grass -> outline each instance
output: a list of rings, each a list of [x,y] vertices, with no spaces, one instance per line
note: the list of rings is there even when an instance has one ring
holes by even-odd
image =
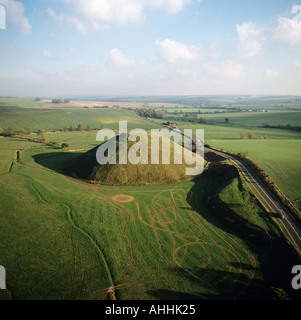
[[[206,141],[219,140],[241,140],[241,133],[244,133],[246,138],[247,138],[249,132],[254,133],[258,139],[265,139],[265,136],[273,140],[282,140],[301,139],[301,132],[292,131],[290,130],[286,130],[258,128],[237,128],[224,126],[210,125],[200,125],[183,124],[178,127],[183,130],[186,129],[193,129],[191,130],[200,129],[204,129]]]
[[[138,149],[138,153],[143,152],[140,156],[148,163],[142,164],[133,164],[132,162],[137,155],[136,148],[134,156],[133,149],[138,145],[132,141],[127,144],[127,154],[130,159],[127,164],[119,164],[119,138],[116,142],[116,153],[115,160],[118,165],[112,164],[100,165],[96,159],[96,154],[99,147],[96,147],[76,159],[66,170],[78,177],[94,183],[99,183],[107,185],[122,185],[126,186],[133,185],[157,185],[177,183],[183,180],[192,179],[186,175],[186,169],[198,166],[204,167],[204,160],[200,157],[193,159],[194,163],[187,165],[184,156],[184,149],[176,143],[168,141],[169,150],[167,154],[163,151],[162,142],[159,146],[158,155],[159,164],[152,164],[152,157],[155,153],[155,149],[152,148],[151,135],[148,136],[148,146],[146,150],[142,150]],[[174,159],[181,160],[182,164],[176,164]],[[170,164],[163,164],[163,161]],[[179,139],[183,138],[179,135]]]
[[[21,108],[17,109],[0,109],[0,127],[5,128],[12,127],[15,131],[20,130],[25,127],[31,127],[35,132],[41,128],[47,131],[62,130],[64,126],[77,128],[78,124],[83,124],[85,129],[88,124],[93,128],[96,126],[99,130],[100,127],[112,129],[118,129],[119,121],[127,121],[129,129],[141,128],[142,129],[149,129],[157,126],[149,123],[138,116],[135,112],[126,110],[102,109],[48,109],[50,108],[42,109]]]
[[[251,224],[259,227],[266,232],[273,232],[277,234],[277,231],[272,222],[270,218],[266,213],[260,206],[253,195],[247,189],[244,182],[243,183],[240,177],[236,177],[235,179],[224,188],[222,190],[219,194],[220,199],[232,210],[238,215],[247,221]]]
[[[289,124],[293,126],[300,126],[301,120],[301,111],[272,111],[270,112],[236,112],[222,113],[200,114],[197,115],[198,119],[201,118],[206,119],[208,123],[213,122],[213,121],[218,125],[225,125],[229,127],[241,127],[239,128],[258,127],[262,126],[265,124],[278,126],[279,125],[285,126]],[[187,121],[191,121],[198,120],[187,117],[186,118],[182,115],[168,114],[165,120],[172,120],[180,122]],[[226,125],[226,124],[225,118],[229,118],[229,123]],[[184,108],[183,113],[187,112]]]
[[[248,153],[248,157],[252,159],[260,165],[265,170],[278,186],[291,201],[295,201],[300,210],[301,209],[300,205],[301,189],[301,168],[300,164],[301,150],[301,140],[238,140],[236,141],[209,141],[212,146],[236,153],[246,150]]]
[[[244,151],[248,151],[248,157],[256,162],[269,174],[272,179],[287,197],[294,203],[296,208],[301,211],[301,189],[300,160],[301,132],[279,129],[257,128],[264,122],[274,125],[289,123],[300,124],[300,112],[287,112],[255,113],[248,113],[244,114],[240,113],[228,115],[230,122],[229,126],[222,122],[226,118],[222,115],[217,115],[217,125],[211,125],[184,123],[177,125],[182,129],[205,129],[205,143],[217,148],[236,153]],[[253,140],[249,140],[247,134],[251,132],[257,137]],[[241,133],[244,133],[245,138],[241,140]]]
[[[0,235],[0,264],[6,267],[8,292],[13,299],[193,299],[270,299],[274,297],[271,287],[285,287],[284,275],[291,275],[290,265],[296,264],[281,240],[271,221],[264,213],[258,204],[252,202],[252,195],[240,181],[224,175],[218,176],[203,175],[198,179],[157,186],[109,186],[88,184],[80,180],[62,175],[64,166],[96,146],[96,131],[45,133],[47,141],[67,142],[72,151],[66,151],[18,138],[0,138]],[[194,126],[187,124],[186,128],[205,128],[206,142],[229,148],[253,146],[254,155],[250,147],[249,155],[256,157],[259,153],[267,156],[266,163],[279,163],[279,176],[285,174],[288,166],[292,171],[286,185],[298,170],[299,146],[300,133],[286,130],[262,129],[250,126],[252,120],[246,125],[237,120],[237,127],[229,125],[211,126]],[[0,126],[5,128],[11,126],[16,130],[28,127],[50,131],[79,123],[118,129],[118,120],[129,120],[129,128],[152,129],[160,126],[144,120],[127,110],[79,109],[1,108],[0,113]],[[250,223],[258,226],[278,239],[271,245],[270,240],[261,242],[256,238],[248,237],[254,231],[246,224],[226,222],[222,212],[207,200],[218,192],[225,203],[235,212]],[[241,130],[252,131],[261,139],[240,141]],[[277,161],[275,156],[279,146],[287,149]],[[127,203],[117,202],[124,197],[133,200]],[[298,191],[298,175],[293,186]],[[270,140],[264,140],[263,135],[268,135]]]
[[[45,105],[49,104],[48,103],[44,101],[34,101],[34,99],[24,98],[1,98],[0,96],[0,108],[24,108],[39,107]]]
[[[87,184],[79,180],[63,176],[60,172],[63,165],[78,155],[14,139],[0,139],[1,152],[13,154],[13,150],[26,149],[20,152],[21,163],[14,163],[10,172],[4,171],[0,183],[1,251],[0,264],[5,266],[8,272],[7,285],[13,299],[113,299],[115,293],[116,299],[190,299],[267,298],[271,297],[270,285],[274,278],[265,275],[267,270],[273,275],[283,267],[283,259],[275,265],[267,261],[275,256],[270,245],[261,245],[246,239],[227,227],[207,202],[207,197],[216,190],[220,184],[217,180],[204,177],[198,180],[160,186],[101,186]],[[121,203],[112,200],[117,195],[133,196],[133,202]],[[47,157],[48,153],[53,153],[52,158]]]

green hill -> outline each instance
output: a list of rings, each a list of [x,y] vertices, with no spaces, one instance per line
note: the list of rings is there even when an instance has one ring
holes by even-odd
[[[149,143],[148,150],[148,164],[140,164],[134,165],[129,162],[126,164],[119,164],[119,140],[117,137],[117,153],[116,151],[117,165],[111,164],[100,165],[96,159],[96,153],[99,147],[99,146],[96,147],[75,159],[66,170],[74,176],[88,181],[94,183],[98,183],[108,185],[161,185],[179,182],[183,180],[191,179],[192,177],[186,175],[186,168],[193,167],[196,165],[187,165],[184,160],[182,155],[182,164],[174,164],[174,154],[183,151],[183,147],[170,141],[170,159],[171,164],[162,164],[162,146],[160,143],[159,157],[160,155],[160,163],[155,165],[151,164],[151,143]],[[127,142],[127,150],[129,151],[135,143],[133,142]]]

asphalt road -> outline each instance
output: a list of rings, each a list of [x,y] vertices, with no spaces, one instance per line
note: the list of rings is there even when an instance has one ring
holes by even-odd
[[[281,203],[281,201],[274,196],[268,188],[257,176],[250,167],[241,160],[227,153],[208,148],[205,148],[205,150],[214,152],[224,157],[233,161],[244,175],[256,191],[260,199],[265,205],[271,215],[276,219],[278,219],[279,223],[283,229],[285,229],[298,253],[301,259],[301,226],[296,220],[290,213],[288,209]],[[284,214],[284,218],[281,218],[280,215],[281,210]],[[193,134],[191,138],[195,141],[196,141],[196,138]],[[178,130],[184,135],[183,130],[176,128]],[[170,130],[175,129],[169,126],[167,126]]]
[[[224,152],[218,151],[212,149],[206,148],[209,151],[211,151],[233,161],[246,177],[249,182],[257,192],[260,196],[262,202],[263,201],[266,206],[270,211],[274,218],[278,220],[281,226],[286,230],[289,235],[291,239],[293,244],[301,257],[301,226],[290,213],[286,207],[280,202],[262,182],[256,175],[249,166],[248,166],[239,159],[234,157],[231,155]],[[279,213],[282,210],[284,214],[284,218],[281,218]]]

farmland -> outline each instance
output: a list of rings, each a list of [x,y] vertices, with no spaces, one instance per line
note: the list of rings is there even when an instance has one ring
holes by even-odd
[[[14,137],[0,140],[1,147],[9,156],[2,168],[1,177],[1,264],[8,266],[8,288],[13,299],[174,299],[221,299],[229,297],[272,297],[273,278],[265,274],[275,275],[276,270],[283,270],[286,265],[279,261],[273,266],[267,261],[275,259],[275,253],[268,243],[259,244],[242,235],[218,216],[207,202],[208,197],[220,183],[209,177],[198,180],[171,185],[152,187],[114,187],[93,185],[62,175],[63,163],[74,158],[76,154],[20,141]],[[277,236],[277,231],[265,217],[260,222],[269,233]],[[20,160],[11,166],[8,160],[14,161],[14,150],[20,150]],[[120,195],[131,197],[129,203],[118,202]],[[253,207],[253,214],[261,211],[260,207]]]
[[[0,110],[0,127],[5,128],[10,126],[17,130],[30,126],[34,131],[40,128],[47,130],[44,135],[45,140],[69,144],[69,149],[65,150],[34,141],[35,132],[28,137],[8,137],[0,139],[0,219],[1,249],[0,265],[6,265],[8,292],[1,298],[22,299],[115,299],[121,300],[164,299],[259,299],[280,298],[282,294],[293,296],[286,275],[290,274],[289,265],[296,262],[272,219],[255,199],[251,191],[228,161],[210,160],[204,174],[196,179],[158,186],[119,186],[91,184],[68,175],[64,172],[65,165],[97,146],[96,131],[61,132],[63,126],[73,124],[95,125],[118,129],[118,120],[127,120],[130,128],[140,128],[148,130],[161,127],[143,119],[132,111],[105,109],[98,110],[74,109],[5,108]],[[218,147],[234,150],[249,148],[249,157],[258,156],[258,147],[251,148],[251,142],[264,142],[262,152],[267,154],[266,162],[273,165],[271,154],[275,154],[280,142],[287,148],[289,159],[300,156],[293,152],[301,134],[295,131],[257,128],[253,130],[262,139],[240,141],[241,128],[233,127],[205,125],[208,142]],[[286,173],[291,176],[298,173],[298,160],[288,163],[292,170]],[[230,210],[212,202],[216,194]],[[281,173],[287,159],[283,156],[278,169]],[[184,123],[183,127],[198,128],[202,126]],[[269,140],[262,138],[269,131]],[[291,196],[297,195],[293,187]]]
[[[234,141],[212,141],[211,144],[218,148],[223,148],[231,152],[238,153],[245,150],[248,150],[248,157],[260,164],[279,187],[296,205],[299,210],[301,209],[300,194],[301,196],[301,166],[300,162],[301,152],[301,140],[264,140],[260,141],[254,140],[248,140],[246,141],[240,140]]]
[[[143,121],[134,112],[126,110],[121,110],[105,109],[101,110],[95,109],[41,109],[21,108],[12,110],[8,109],[0,109],[0,127],[4,128],[11,127],[15,130],[20,130],[24,127],[30,127],[35,131],[41,128],[47,131],[62,130],[66,126],[70,127],[71,124],[76,128],[78,124],[89,125],[93,128],[97,126],[98,130],[101,126],[111,129],[117,128],[116,123],[116,118],[120,121],[127,121],[130,129],[137,128],[146,129],[151,128],[147,121]]]
[[[248,157],[258,163],[267,173],[298,210],[300,210],[301,187],[300,182],[300,152],[301,130],[289,130],[287,125],[295,126],[300,128],[301,120],[301,112],[296,110],[298,106],[294,106],[294,110],[281,110],[268,112],[247,112],[212,114],[202,114],[197,116],[207,120],[205,124],[198,123],[190,117],[185,119],[185,117],[181,118],[177,122],[177,117],[173,114],[173,118],[167,117],[162,120],[175,122],[180,129],[204,129],[206,143],[216,148],[223,149],[230,152],[237,153],[244,151],[248,151]],[[163,121],[156,118],[154,121],[158,123]],[[264,124],[271,126],[272,128],[264,127]]]

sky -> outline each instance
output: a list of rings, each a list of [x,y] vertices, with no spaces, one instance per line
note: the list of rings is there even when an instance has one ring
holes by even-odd
[[[221,95],[301,95],[301,0],[255,0],[251,1],[231,0],[19,0],[0,0],[0,96],[20,96],[51,98],[55,97],[68,98],[79,96]]]

